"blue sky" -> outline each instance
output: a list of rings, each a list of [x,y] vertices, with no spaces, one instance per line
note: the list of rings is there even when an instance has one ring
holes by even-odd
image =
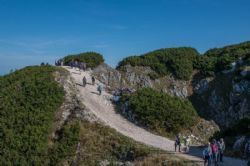
[[[21,0],[0,0],[0,75],[7,73],[12,69],[20,68],[29,65],[39,64],[43,62],[53,63],[56,58],[62,57],[68,54],[77,53],[88,51],[96,51],[102,54],[105,58],[107,63],[114,67],[123,58],[130,55],[138,55],[156,49],[169,47],[190,46],[197,48],[199,52],[203,52],[207,49],[250,40],[250,0]]]

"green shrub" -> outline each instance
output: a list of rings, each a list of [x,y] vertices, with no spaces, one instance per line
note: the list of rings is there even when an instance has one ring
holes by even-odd
[[[41,67],[27,67],[23,69],[2,77],[0,77],[0,165],[42,165],[47,162],[38,156],[42,156],[47,155],[49,134],[55,111],[60,107],[64,99],[64,91],[54,79],[53,74],[56,70],[56,68],[49,66],[43,66]]]
[[[103,56],[101,54],[93,52],[84,52],[86,53],[82,53],[74,55],[69,55],[63,58],[64,62],[65,65],[69,65],[69,64],[72,60],[74,61],[85,62],[87,65],[87,67],[94,68],[104,62]]]
[[[134,56],[128,57],[123,60],[119,63],[117,69],[122,70],[124,65],[139,66],[148,66],[158,74],[158,75],[153,74],[155,75],[154,76],[150,78],[156,78],[156,76],[160,77],[163,76],[168,75],[172,72],[177,78],[186,80],[190,79],[193,69],[193,65],[194,65],[199,54],[195,49],[187,47],[182,47],[178,48],[170,48],[157,50],[140,56]]]
[[[187,100],[183,100],[177,97],[172,97],[165,93],[158,92],[153,90],[149,88],[145,88],[138,91],[130,96],[124,96],[121,98],[121,102],[128,101],[128,107],[136,117],[140,124],[146,126],[150,129],[158,131],[164,130],[170,133],[179,133],[182,129],[186,129],[194,125],[198,117],[191,103]]]

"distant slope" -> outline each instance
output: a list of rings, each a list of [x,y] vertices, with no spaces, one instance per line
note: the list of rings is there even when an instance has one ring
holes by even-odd
[[[149,76],[154,79],[168,75],[174,75],[177,79],[186,80],[191,79],[192,74],[195,69],[200,71],[203,76],[213,76],[217,73],[231,68],[231,63],[242,58],[244,59],[246,56],[250,54],[250,41],[241,43],[223,47],[224,48],[216,48],[208,50],[204,55],[200,55],[196,49],[188,47],[170,48],[161,49],[157,50],[138,56],[131,56],[126,58],[119,62],[117,69],[123,70],[125,65],[138,66],[146,66],[151,68],[155,73],[150,73]]]

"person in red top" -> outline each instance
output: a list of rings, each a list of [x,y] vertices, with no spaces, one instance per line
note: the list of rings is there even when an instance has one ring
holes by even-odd
[[[219,148],[216,140],[214,138],[213,140],[210,146],[211,146],[212,154],[212,158],[215,166],[219,165],[218,164],[218,158]]]

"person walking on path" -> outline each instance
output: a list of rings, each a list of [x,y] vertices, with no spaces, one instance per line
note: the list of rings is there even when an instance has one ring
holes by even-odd
[[[103,87],[100,83],[97,88],[97,90],[99,93],[100,96],[102,93]]]
[[[185,151],[187,154],[189,152],[189,148],[191,141],[191,140],[190,136],[187,136],[184,141],[185,146],[186,150]]]
[[[216,166],[218,165],[218,151],[219,153],[218,145],[215,139],[214,138],[211,144],[212,156],[214,164]]]
[[[224,138],[220,138],[220,141],[218,141],[219,153],[219,161],[222,162],[223,162],[223,158],[225,149],[226,147],[225,148],[225,143],[223,139]]]
[[[181,152],[180,147],[181,149],[181,144],[179,135],[176,135],[175,144],[174,143],[175,147],[175,153],[177,149],[177,145],[178,147],[178,151]]]
[[[210,142],[209,142],[207,146],[208,147],[205,147],[202,153],[203,153],[204,165],[204,166],[208,165],[206,166],[211,166],[212,152]]]
[[[95,78],[96,77],[92,76],[92,85],[95,85]]]
[[[87,80],[85,76],[84,76],[82,80],[83,86],[84,88],[86,86],[87,82]]]

